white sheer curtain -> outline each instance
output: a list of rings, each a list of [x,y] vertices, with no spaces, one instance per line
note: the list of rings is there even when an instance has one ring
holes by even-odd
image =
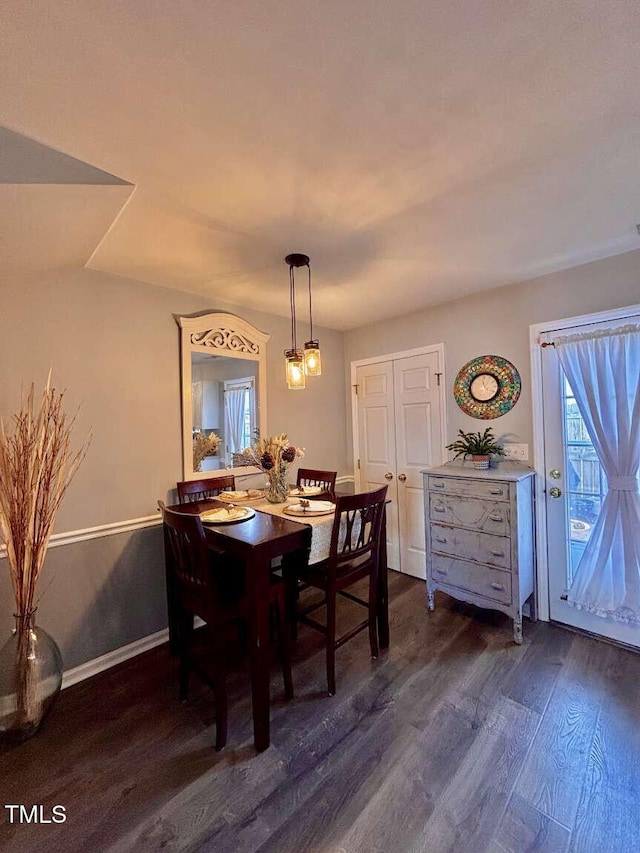
[[[227,437],[227,442],[231,453],[238,453],[243,449],[242,445],[245,409],[246,388],[241,388],[225,390],[225,405],[227,413],[227,421],[229,428],[229,433]]]
[[[640,468],[640,324],[621,328],[555,338],[555,349],[572,389],[587,430],[607,478],[608,488],[598,519],[575,573],[567,597],[568,603],[578,608],[623,622],[640,622],[640,498],[638,477]]]

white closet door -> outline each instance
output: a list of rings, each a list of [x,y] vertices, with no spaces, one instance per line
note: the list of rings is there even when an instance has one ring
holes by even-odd
[[[396,474],[400,557],[401,570],[415,577],[425,579],[426,575],[423,478],[420,472],[427,467],[440,464],[443,440],[441,424],[441,395],[436,376],[440,370],[438,352],[433,352],[393,361],[396,438]]]
[[[443,462],[442,406],[442,387],[438,386],[438,376],[442,371],[439,350],[405,357],[398,356],[377,363],[358,366],[356,370],[360,489],[364,491],[386,484],[391,503],[387,506],[387,543],[389,567],[424,579],[426,574],[423,483],[420,470]]]
[[[396,442],[392,361],[357,367],[356,371],[358,432],[359,440],[360,489],[365,492],[388,484],[388,497],[391,503],[387,505],[387,558],[389,567],[397,570],[401,569],[398,530],[397,488],[395,448]]]

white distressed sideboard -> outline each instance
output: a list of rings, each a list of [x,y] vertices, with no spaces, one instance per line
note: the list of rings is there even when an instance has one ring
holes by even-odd
[[[450,464],[423,470],[427,567],[427,590],[429,611],[434,609],[434,592],[439,589],[458,599],[486,608],[501,610],[512,618],[515,643],[522,643],[522,607],[529,598],[531,618],[535,620],[535,565],[533,500],[534,471],[518,463],[505,461],[487,470],[477,470],[467,464]]]

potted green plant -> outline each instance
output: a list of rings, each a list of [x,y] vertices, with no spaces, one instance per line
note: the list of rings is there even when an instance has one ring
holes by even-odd
[[[454,442],[446,446],[446,450],[455,451],[454,459],[471,457],[474,468],[488,470],[491,456],[505,456],[505,451],[497,442],[490,426],[483,433],[479,431],[466,433],[460,428],[459,433],[459,438]]]

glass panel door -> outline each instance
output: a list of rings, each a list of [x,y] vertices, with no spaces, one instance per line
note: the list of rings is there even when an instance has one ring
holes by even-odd
[[[561,367],[553,345],[543,349],[542,366],[545,475],[545,490],[550,619],[640,648],[640,627],[620,623],[571,606],[566,602],[566,593],[579,567],[580,560],[597,519],[607,487],[605,476],[587,432],[568,381]],[[561,330],[562,335],[616,324],[612,322]],[[549,342],[553,339],[553,333],[547,333]],[[630,322],[627,318],[618,325]]]
[[[606,478],[588,434],[568,380],[563,376],[564,455],[566,462],[566,484],[568,496],[568,531],[570,544],[566,587],[570,586],[594,525],[597,520],[606,490]]]

